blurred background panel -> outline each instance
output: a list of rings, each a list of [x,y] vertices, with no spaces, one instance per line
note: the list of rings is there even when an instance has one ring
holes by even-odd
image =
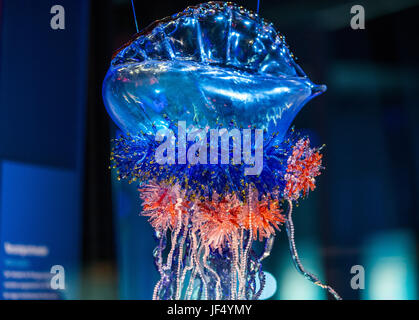
[[[327,144],[323,150],[325,170],[318,180],[316,190],[295,209],[296,240],[300,255],[307,268],[326,280],[346,299],[418,299],[419,171],[419,136],[415,125],[419,117],[417,94],[419,90],[419,48],[415,34],[419,27],[419,0],[314,1],[310,0],[260,0],[260,15],[273,22],[284,35],[298,62],[314,82],[328,85],[327,92],[307,104],[294,121],[295,128],[310,134],[313,145]],[[79,192],[83,194],[82,271],[80,297],[88,299],[112,298],[131,299],[150,299],[157,275],[151,254],[155,245],[151,229],[145,218],[140,216],[141,208],[135,185],[116,180],[109,169],[110,139],[118,133],[106,113],[101,96],[101,86],[113,53],[134,35],[135,27],[130,0],[72,1],[1,1],[0,109],[4,112],[0,118],[0,156],[3,161],[15,161],[62,169],[54,179],[67,179],[64,172],[75,170],[75,157],[81,158],[76,181]],[[303,279],[293,267],[284,230],[277,237],[271,257],[265,261],[265,270],[271,274],[268,299],[328,299],[324,292]],[[134,0],[140,30],[156,20],[180,11],[199,2],[162,0],[154,3]],[[58,2],[66,8],[67,26],[66,31],[53,33],[49,27],[49,8]],[[363,5],[366,16],[365,30],[353,30],[350,25],[352,5]],[[356,265],[364,266],[365,274],[365,289],[354,290],[351,286],[351,268]],[[250,9],[256,10],[257,0],[236,2]],[[9,189],[0,188],[1,198],[11,190],[23,189],[13,184]],[[2,185],[9,184],[9,173],[2,177]],[[34,176],[43,171],[31,167]]]
[[[0,9],[0,165],[0,297],[7,299],[48,299],[67,298],[76,299],[80,297],[82,227],[85,154],[84,150],[86,142],[85,125],[87,99],[89,7],[89,1],[73,0],[59,1],[65,9],[67,29],[63,30],[54,30],[50,27],[51,7],[57,3],[52,1],[1,0]],[[66,290],[50,290],[51,268],[54,264],[63,266],[66,278]]]

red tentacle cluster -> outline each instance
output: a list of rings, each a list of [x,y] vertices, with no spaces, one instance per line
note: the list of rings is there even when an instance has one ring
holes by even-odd
[[[151,224],[157,231],[165,232],[169,229],[173,230],[181,223],[191,223],[194,228],[199,231],[201,239],[205,245],[209,246],[213,249],[222,249],[235,238],[238,239],[242,230],[251,230],[254,240],[268,238],[273,235],[286,220],[285,216],[283,215],[278,195],[260,195],[255,187],[249,187],[244,203],[235,193],[228,193],[224,195],[214,193],[211,199],[190,200],[186,195],[184,190],[176,183],[161,183],[151,182],[139,190],[143,203],[143,215],[148,216]],[[309,148],[310,140],[306,138],[298,141],[287,161],[287,169],[284,178],[286,182],[284,193],[284,198],[288,200],[296,200],[315,188],[315,178],[320,174],[322,159],[319,149]],[[179,209],[181,216],[182,221],[179,221]]]
[[[310,189],[312,192],[315,188],[315,177],[321,174],[320,170],[322,169],[322,156],[319,151],[319,149],[310,148],[310,140],[308,138],[299,140],[293,148],[292,155],[289,157],[287,162],[288,166],[285,176],[286,186],[284,192],[285,198],[289,200],[297,200],[301,195],[306,196]]]
[[[211,200],[190,202],[184,198],[180,203],[180,209],[182,212],[182,216],[187,214],[190,208],[190,220],[193,225],[200,233],[202,241],[213,249],[221,249],[234,238],[238,239],[241,228],[248,230],[252,228],[253,238],[261,240],[275,234],[275,230],[279,230],[279,226],[285,222],[285,217],[281,214],[282,210],[278,200],[274,200],[264,196],[259,201],[256,189],[251,189],[248,203],[242,203],[235,194],[228,194],[225,196],[214,194]],[[151,183],[140,190],[143,201],[143,215],[148,216],[152,226],[157,230],[166,232],[169,228],[173,230],[178,223],[178,213],[176,205],[180,202],[178,199],[182,197],[179,186],[159,185],[155,183]]]
[[[181,210],[182,215],[186,215],[190,204],[186,199],[179,185],[171,185],[157,184],[152,182],[145,187],[140,189],[140,196],[143,201],[143,215],[150,217],[149,221],[153,228],[159,231],[165,232],[170,228],[171,230],[175,229],[178,224],[178,213],[177,208]]]
[[[279,226],[285,222],[285,217],[282,213],[283,210],[281,208],[278,200],[273,200],[263,196],[261,200],[257,200],[257,193],[253,191],[252,200],[245,204],[239,216],[240,224],[244,226],[245,229],[249,230],[251,225],[253,239],[261,241],[265,238],[269,238],[270,236],[275,234],[275,229],[279,231]]]
[[[241,204],[235,195],[228,195],[225,197],[221,198],[217,195],[210,201],[201,202],[197,203],[197,210],[195,211],[193,220],[195,224],[200,229],[202,240],[213,249],[220,249],[225,246],[226,243],[231,241],[233,237],[237,237],[240,227],[238,219],[241,209]]]

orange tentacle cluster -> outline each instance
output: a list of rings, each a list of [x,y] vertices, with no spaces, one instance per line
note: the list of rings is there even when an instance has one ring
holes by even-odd
[[[151,182],[140,190],[140,195],[143,201],[143,215],[148,216],[151,224],[157,231],[165,232],[169,229],[174,230],[180,223],[185,224],[190,222],[199,233],[204,244],[214,249],[221,249],[239,237],[241,230],[251,230],[254,240],[268,238],[273,235],[286,220],[283,214],[277,195],[267,196],[263,194],[260,198],[256,188],[250,187],[246,196],[246,202],[242,202],[233,192],[225,195],[213,194],[211,199],[204,200],[189,200],[179,184]],[[287,169],[284,178],[286,182],[284,193],[284,198],[288,200],[296,200],[315,188],[315,178],[319,175],[322,168],[322,156],[318,149],[310,148],[310,142],[307,138],[299,140],[293,148],[292,152],[287,161]],[[181,216],[179,222],[179,209]]]
[[[213,249],[217,249],[221,250],[227,243],[231,243],[234,238],[238,239],[241,229],[249,230],[251,227],[254,239],[262,240],[275,234],[275,230],[279,230],[279,226],[285,222],[285,217],[282,215],[279,201],[264,196],[259,201],[256,189],[251,189],[248,196],[248,203],[242,203],[235,194],[228,194],[225,196],[214,194],[211,200],[190,202],[184,198],[179,186],[159,185],[155,183],[151,183],[140,190],[143,201],[143,215],[148,217],[152,226],[157,230],[166,232],[169,228],[173,230],[178,225],[178,213],[176,206],[179,202],[178,198],[182,198],[180,209],[185,216],[190,208],[190,220],[193,225],[200,233],[201,239],[205,245],[209,246]],[[250,222],[250,212],[252,217]]]
[[[238,219],[241,209],[241,204],[235,195],[229,195],[223,198],[219,198],[216,194],[211,201],[201,202],[197,203],[197,210],[194,214],[193,220],[196,226],[198,226],[201,232],[201,237],[205,244],[214,249],[220,249],[225,246],[226,243],[231,241],[233,237],[237,237],[240,227]]]
[[[257,194],[254,200],[244,206],[239,216],[240,224],[244,226],[245,229],[250,229],[250,221],[254,240],[262,241],[265,238],[269,238],[270,236],[275,234],[275,229],[279,231],[279,226],[285,222],[285,217],[283,214],[278,200],[274,200],[264,197],[260,200],[257,200]],[[251,219],[250,216],[250,212],[251,210]]]
[[[181,210],[182,215],[186,215],[190,202],[186,200],[182,191],[179,185],[162,185],[152,182],[145,187],[140,189],[140,196],[143,201],[143,215],[150,217],[149,221],[154,229],[165,232],[170,228],[171,230],[175,229],[178,223],[178,213],[177,208]],[[179,199],[183,200],[180,203]],[[178,207],[175,206],[179,203]]]
[[[292,154],[289,158],[287,163],[288,167],[285,176],[286,186],[284,192],[285,198],[291,200],[297,200],[301,195],[306,196],[310,189],[312,192],[315,188],[315,177],[321,174],[320,171],[322,168],[322,156],[318,149],[309,148],[310,142],[308,138],[306,139],[301,139],[293,148]]]

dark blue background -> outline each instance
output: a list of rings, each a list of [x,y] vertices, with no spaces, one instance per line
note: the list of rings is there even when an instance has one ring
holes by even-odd
[[[70,298],[80,298],[80,273],[82,228],[84,151],[85,141],[85,127],[89,15],[89,1],[59,1],[65,8],[66,30],[52,30],[50,26],[50,9],[57,1],[3,0],[0,4],[0,115],[0,178],[1,182],[0,197],[0,270],[30,270],[48,272],[53,265],[59,264],[65,267],[67,290],[60,296]],[[3,246],[5,242],[28,245],[46,245],[50,252],[46,258],[6,256]],[[1,283],[0,292],[6,291]]]

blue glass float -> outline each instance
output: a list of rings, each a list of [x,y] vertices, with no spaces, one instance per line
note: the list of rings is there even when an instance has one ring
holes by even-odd
[[[109,115],[125,134],[115,141],[111,158],[120,178],[138,182],[144,214],[155,229],[158,245],[153,254],[160,278],[153,291],[153,299],[259,299],[265,283],[261,262],[270,254],[275,235],[280,225],[285,224],[294,263],[298,271],[312,282],[327,290],[336,298],[341,298],[330,286],[325,285],[314,275],[306,271],[299,260],[294,241],[294,229],[292,221],[293,203],[315,188],[315,180],[322,168],[320,148],[310,148],[308,139],[288,129],[296,115],[309,100],[326,90],[325,85],[314,85],[295,62],[283,36],[258,15],[232,3],[210,2],[186,9],[182,12],[155,22],[139,33],[115,54],[103,84],[103,99]],[[197,128],[258,130],[265,135],[260,141],[255,136],[253,149],[248,150],[249,155],[262,149],[262,169],[256,175],[247,175],[241,164],[227,162],[223,164],[208,164],[206,155],[197,163],[157,163],[155,155],[161,140],[155,141],[156,134],[162,129],[175,131],[180,120],[187,124],[186,132],[190,133]],[[255,240],[264,241],[262,252],[258,252],[253,246]],[[229,142],[227,150],[230,158],[234,155],[236,144]],[[184,148],[196,142],[192,139],[185,143]],[[179,152],[181,143],[172,146]],[[196,149],[200,157],[202,149]]]
[[[141,32],[125,47],[120,50],[114,58],[103,85],[103,93],[105,104],[109,113],[117,125],[125,132],[135,136],[138,132],[153,133],[152,124],[158,129],[168,127],[166,116],[173,121],[182,120],[201,128],[209,127],[214,128],[221,124],[225,126],[232,122],[238,127],[246,128],[250,126],[260,129],[278,132],[280,139],[284,136],[294,118],[306,102],[326,89],[325,85],[314,85],[296,63],[285,42],[285,38],[275,30],[272,24],[266,22],[256,14],[231,4],[219,3],[211,3],[189,8],[182,12],[171,17],[158,21]]]

